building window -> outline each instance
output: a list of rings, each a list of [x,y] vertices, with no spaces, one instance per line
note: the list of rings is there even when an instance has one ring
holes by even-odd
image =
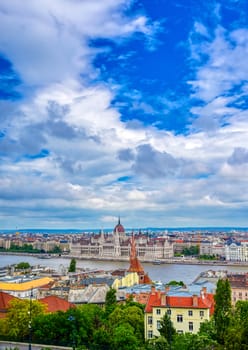
[[[154,338],[153,337],[153,332],[154,331],[150,330],[148,332],[148,339]]]
[[[148,323],[150,326],[151,324],[152,326],[153,320],[152,316],[148,316]]]
[[[204,317],[204,311],[201,310],[200,313],[200,317]]]
[[[177,330],[178,335],[179,334],[183,334],[183,330]]]
[[[159,330],[161,327],[161,321],[159,320],[157,320],[157,329]]]
[[[193,331],[193,322],[189,322],[189,331]]]
[[[159,315],[161,314],[161,309],[156,309],[156,314]]]
[[[188,311],[188,316],[193,316],[193,311],[191,310]]]
[[[171,315],[171,309],[168,309],[167,311],[167,315]]]
[[[177,315],[177,322],[179,323],[183,322],[183,315]]]

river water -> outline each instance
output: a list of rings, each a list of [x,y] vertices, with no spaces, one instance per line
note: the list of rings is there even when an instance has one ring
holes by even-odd
[[[182,281],[186,284],[191,283],[201,272],[209,270],[227,270],[230,272],[248,272],[248,267],[240,266],[197,265],[177,264],[167,264],[155,265],[151,263],[142,263],[145,270],[153,281],[161,281],[166,283],[172,280]],[[42,259],[37,257],[29,256],[3,255],[0,255],[0,268],[12,264],[16,264],[20,262],[29,262],[33,267],[38,265],[50,267],[56,270],[69,267],[70,259],[66,258],[56,258]],[[77,259],[77,267],[93,270],[98,269],[109,271],[109,270],[122,269],[127,269],[129,266],[129,262],[106,261],[86,260],[81,260]]]

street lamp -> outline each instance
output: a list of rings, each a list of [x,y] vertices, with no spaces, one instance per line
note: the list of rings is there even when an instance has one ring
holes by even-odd
[[[28,349],[31,350],[32,350],[32,303],[33,293],[33,289],[31,289],[30,295],[29,312],[28,311],[29,315],[29,320],[28,324],[29,332],[29,345]]]
[[[75,344],[76,346],[75,342],[76,344],[75,339],[75,324],[74,320],[75,322],[75,317],[71,315],[70,315],[68,319],[68,320],[72,322],[72,349],[75,350],[76,347]],[[30,348],[29,350],[31,350]]]

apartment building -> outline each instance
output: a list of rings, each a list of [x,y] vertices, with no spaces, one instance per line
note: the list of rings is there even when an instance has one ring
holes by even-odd
[[[170,317],[174,327],[178,333],[187,333],[185,332],[196,333],[200,330],[200,325],[206,320],[209,320],[214,310],[214,301],[213,294],[207,293],[206,288],[202,288],[200,295],[189,295],[189,293],[175,293],[172,295],[165,291],[156,290],[153,286],[145,309],[145,339],[151,339],[160,336],[159,330],[162,318],[166,312]]]

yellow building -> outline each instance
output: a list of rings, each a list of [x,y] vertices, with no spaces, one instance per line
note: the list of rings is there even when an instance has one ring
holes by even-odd
[[[214,303],[213,294],[207,294],[206,290],[204,287],[199,296],[195,295],[188,296],[170,295],[155,289],[153,286],[145,310],[145,338],[149,339],[160,336],[159,329],[161,320],[166,312],[170,317],[174,327],[178,333],[184,333],[188,332],[195,333],[199,331],[201,323],[209,319],[213,312],[213,307]]]
[[[26,280],[22,278],[16,279],[10,282],[4,282],[0,281],[0,290],[4,292],[14,296],[18,298],[23,298],[21,299],[29,298],[32,292],[34,299],[37,295],[38,289],[47,285],[53,283],[53,279],[52,279],[48,277],[42,277],[44,278],[39,278],[30,280]]]
[[[120,278],[116,278],[113,283],[111,287],[117,290],[121,287],[131,287],[131,286],[139,284],[139,277],[137,273],[138,272],[133,272],[125,275],[124,277]]]

